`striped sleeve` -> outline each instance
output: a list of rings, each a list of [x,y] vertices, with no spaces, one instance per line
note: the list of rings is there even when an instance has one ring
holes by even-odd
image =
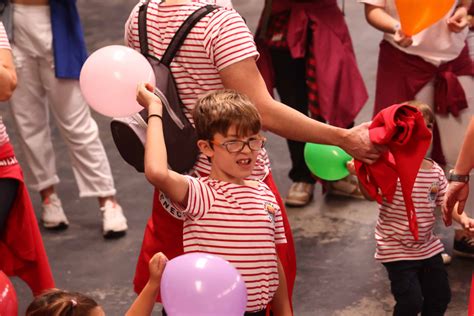
[[[188,189],[188,194],[187,205],[185,209],[184,209],[178,205],[174,205],[181,211],[191,220],[197,220],[203,217],[211,208],[214,203],[215,199],[215,195],[212,188],[198,179],[190,176],[186,176],[189,184]]]
[[[8,39],[8,37],[3,24],[4,23],[0,22],[0,48],[3,49],[11,49]]]
[[[210,59],[219,71],[235,63],[251,57],[258,58],[259,55],[257,51],[253,36],[240,15],[233,10],[218,10],[210,19],[205,32],[204,41],[205,49]]]
[[[130,14],[128,19],[125,24],[124,40],[124,44],[129,47],[133,48],[137,50],[140,47],[135,47],[133,39],[133,21],[138,21],[138,11],[141,4],[142,4],[143,0],[141,0],[132,10]]]

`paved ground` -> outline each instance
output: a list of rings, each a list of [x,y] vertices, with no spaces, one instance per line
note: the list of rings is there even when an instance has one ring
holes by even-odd
[[[305,208],[288,210],[297,248],[298,272],[294,297],[295,315],[390,315],[393,303],[383,267],[373,259],[374,246],[373,235],[374,224],[377,213],[376,205],[371,202],[331,197],[323,197],[318,186],[315,201]],[[108,128],[108,119],[94,114],[100,126],[102,139],[107,150],[115,178],[119,200],[126,211],[130,228],[126,237],[119,240],[107,241],[102,239],[100,231],[100,216],[96,199],[79,199],[64,145],[53,125],[53,133],[58,156],[58,169],[62,181],[58,189],[71,224],[67,231],[60,233],[43,232],[43,237],[58,287],[87,293],[95,297],[104,307],[108,315],[122,315],[135,296],[131,288],[131,282],[145,224],[151,209],[151,187],[141,175],[136,173],[122,161],[114,147]],[[121,43],[124,22],[136,0],[78,0],[84,25],[87,43],[91,52],[103,46]],[[380,36],[365,23],[361,6],[354,2],[346,2],[346,16],[354,43],[359,64],[372,97],[357,119],[361,122],[369,119],[372,108],[377,49]],[[466,315],[468,288],[473,266],[472,261],[455,258],[448,268],[453,292],[453,299],[447,315]],[[290,184],[287,175],[289,167],[289,158],[284,140],[270,134],[269,149],[274,175],[281,192],[285,193]],[[247,20],[253,30],[263,1],[253,0],[234,0],[235,6]],[[20,280],[14,280],[18,293],[21,311],[24,311],[31,298],[28,288]],[[16,134],[11,124],[8,110],[2,106],[0,113],[4,118],[21,162],[22,153],[15,140]],[[449,253],[451,251],[452,231],[438,227]],[[39,197],[31,191],[34,208],[39,212]]]

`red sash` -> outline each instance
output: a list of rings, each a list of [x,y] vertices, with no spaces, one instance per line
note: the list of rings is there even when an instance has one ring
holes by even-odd
[[[19,164],[12,165],[0,166],[0,178],[10,178],[18,180],[20,184],[18,188],[17,196],[6,222],[6,226],[4,234],[0,238],[0,268],[7,276],[17,276],[27,283],[35,296],[46,290],[55,287],[53,278],[38,226],[37,221],[29,195],[23,180],[23,175]],[[14,155],[13,147],[9,143],[0,146],[0,160],[4,160],[15,156]]]

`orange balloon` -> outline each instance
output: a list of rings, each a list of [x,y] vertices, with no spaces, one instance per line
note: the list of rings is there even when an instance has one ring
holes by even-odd
[[[407,35],[412,36],[427,28],[442,18],[443,18],[453,5],[455,0],[395,0],[396,5],[400,19],[401,29]]]

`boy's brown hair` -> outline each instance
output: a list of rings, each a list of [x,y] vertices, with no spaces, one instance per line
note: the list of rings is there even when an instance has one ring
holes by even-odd
[[[426,122],[432,125],[434,123],[435,119],[434,113],[429,105],[420,101],[414,100],[411,101],[409,101],[405,103],[418,109],[419,112],[422,113],[423,117],[425,121]]]
[[[256,134],[261,130],[261,118],[255,106],[248,97],[236,91],[228,89],[224,89],[210,93],[198,100],[193,112],[193,118],[198,137],[198,139],[207,140],[212,140],[215,134],[219,133],[226,136],[229,129],[232,125],[236,126],[237,136],[241,137]]]

